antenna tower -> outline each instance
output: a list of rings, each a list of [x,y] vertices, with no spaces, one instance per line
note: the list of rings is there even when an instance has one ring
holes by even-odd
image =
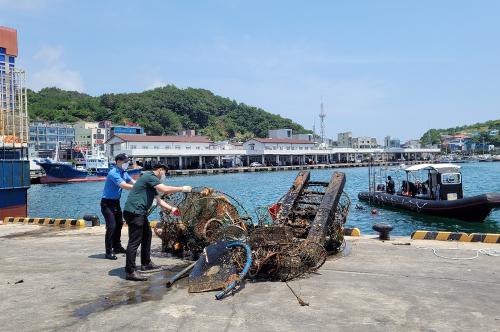
[[[315,118],[313,121],[313,141],[316,142],[316,133]]]
[[[324,143],[325,125],[324,120],[326,116],[326,114],[324,111],[323,107],[323,103],[321,100],[321,110],[319,115],[321,123],[321,143]]]

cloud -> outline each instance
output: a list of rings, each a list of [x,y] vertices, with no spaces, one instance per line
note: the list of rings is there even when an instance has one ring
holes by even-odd
[[[46,61],[52,63],[56,62],[62,58],[63,50],[62,46],[44,46],[34,55],[34,59],[37,60]]]
[[[36,90],[39,90],[45,87],[57,87],[66,90],[84,92],[84,84],[80,74],[78,71],[70,70],[64,67],[64,65],[57,65],[57,64],[48,67],[36,72],[32,76],[31,83],[31,87]]]
[[[31,75],[28,76],[28,85],[35,90],[39,90],[45,87],[57,87],[62,89],[82,92],[85,90],[83,80],[79,71],[69,69],[64,62],[63,57],[64,50],[62,46],[44,46],[34,55],[35,65],[39,69]]]

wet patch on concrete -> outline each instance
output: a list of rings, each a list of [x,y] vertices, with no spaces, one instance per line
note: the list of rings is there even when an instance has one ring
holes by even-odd
[[[103,236],[102,234],[96,233],[86,233],[75,232],[74,233],[75,229],[70,229],[60,228],[56,226],[39,226],[39,228],[33,230],[25,231],[17,232],[19,231],[14,231],[5,235],[0,236],[1,239],[11,239],[24,238],[28,239],[37,238],[62,237],[76,237]]]
[[[175,290],[187,288],[187,278],[180,279],[170,288],[165,287],[167,280],[189,265],[178,265],[170,267],[163,271],[144,275],[149,275],[149,280],[142,282],[137,282],[129,281],[120,289],[100,297],[92,302],[83,304],[81,303],[75,303],[76,306],[80,306],[73,313],[75,317],[81,318],[85,318],[95,313],[106,311],[110,309],[126,305],[138,304],[151,301],[158,301],[162,299],[164,295]]]
[[[26,238],[30,238],[47,237],[56,235],[57,233],[61,231],[62,230],[56,229],[51,228],[53,227],[40,227],[40,228],[32,230],[19,232],[14,232],[1,236],[0,237],[0,238],[5,239]]]
[[[346,257],[350,255],[352,250],[352,242],[348,241],[345,241],[345,245],[343,250],[340,253],[341,257]]]
[[[345,243],[342,248],[342,250],[338,253],[334,255],[330,255],[327,257],[327,261],[334,261],[350,255],[352,251],[353,243],[350,241],[345,241]]]

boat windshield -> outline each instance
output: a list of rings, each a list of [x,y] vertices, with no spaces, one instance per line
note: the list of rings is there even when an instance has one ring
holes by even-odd
[[[461,174],[459,173],[445,173],[441,175],[441,183],[444,185],[452,185],[461,184]]]

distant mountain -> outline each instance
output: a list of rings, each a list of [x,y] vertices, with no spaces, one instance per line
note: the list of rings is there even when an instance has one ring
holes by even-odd
[[[143,126],[148,134],[152,135],[173,134],[182,129],[195,129],[201,134],[206,135],[215,140],[230,138],[244,139],[251,137],[266,137],[268,129],[285,128],[291,128],[296,133],[307,133],[311,132],[291,120],[233,100],[215,95],[209,90],[191,88],[180,89],[172,85],[138,93],[106,94],[96,97],[73,91],[67,91],[56,88],[45,88],[37,92],[28,90],[28,108],[31,121],[40,120],[63,122],[75,122],[79,120],[93,121],[110,120],[116,123],[136,122]]]
[[[500,146],[500,135],[489,135],[489,132],[493,130],[500,130],[500,120],[491,120],[486,122],[469,125],[460,126],[452,128],[442,129],[431,129],[424,133],[420,140],[422,144],[438,144],[442,141],[440,139],[441,135],[449,135],[458,134],[462,133],[471,135],[473,140],[479,143],[484,139],[485,143],[492,144],[496,146]]]

